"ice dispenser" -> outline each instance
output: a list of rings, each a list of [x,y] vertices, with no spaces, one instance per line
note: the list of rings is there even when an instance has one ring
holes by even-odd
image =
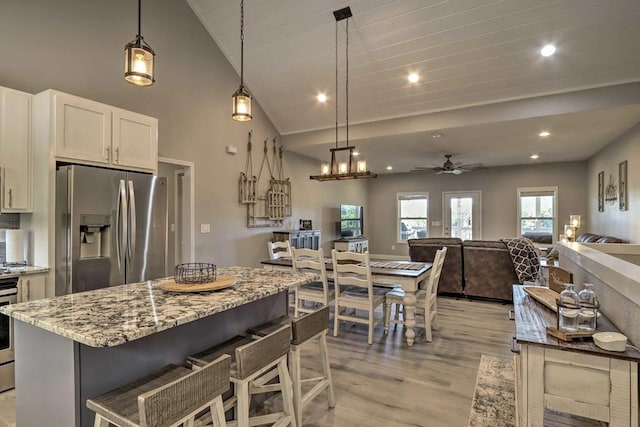
[[[109,251],[110,245],[110,215],[96,214],[86,215],[80,215],[80,259],[103,257],[110,257]]]

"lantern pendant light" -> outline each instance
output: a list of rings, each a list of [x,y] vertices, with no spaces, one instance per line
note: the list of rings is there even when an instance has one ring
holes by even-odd
[[[245,88],[243,84],[243,54],[244,32],[244,0],[241,0],[241,28],[240,32],[241,44],[241,62],[240,85],[239,89],[233,94],[232,99],[233,107],[232,118],[237,121],[248,121],[252,119],[252,98],[248,91]]]
[[[154,63],[155,53],[151,47],[145,41],[141,34],[141,0],[138,0],[138,32],[135,39],[125,46],[125,70],[124,77],[127,82],[140,86],[150,86],[155,82],[154,75]]]

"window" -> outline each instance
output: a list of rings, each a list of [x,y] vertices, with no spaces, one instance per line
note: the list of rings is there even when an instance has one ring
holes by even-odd
[[[419,193],[397,193],[397,242],[405,242],[409,239],[416,238],[424,238],[428,237],[428,193],[423,192]]]
[[[554,242],[557,228],[557,187],[539,187],[535,188],[518,188],[518,235],[531,239],[534,243],[551,244]]]

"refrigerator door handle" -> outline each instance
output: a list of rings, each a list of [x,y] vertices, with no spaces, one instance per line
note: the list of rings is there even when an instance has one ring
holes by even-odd
[[[118,269],[122,272],[122,265],[124,262],[123,256],[125,255],[123,245],[123,241],[127,234],[127,208],[126,189],[124,180],[120,180],[119,185],[119,194],[117,207],[116,228],[116,252],[118,265]],[[120,224],[122,224],[122,233],[121,235]]]
[[[136,211],[135,192],[134,188],[133,181],[129,180],[128,183],[129,189],[130,213],[129,217],[131,222],[128,245],[128,259],[131,264],[132,257],[135,253],[136,231]]]

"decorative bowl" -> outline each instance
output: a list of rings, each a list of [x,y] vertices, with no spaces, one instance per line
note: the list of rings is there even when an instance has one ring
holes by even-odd
[[[598,332],[593,335],[593,340],[596,345],[601,348],[608,351],[621,352],[625,351],[626,348],[627,338],[626,336],[620,333],[614,332]]]

